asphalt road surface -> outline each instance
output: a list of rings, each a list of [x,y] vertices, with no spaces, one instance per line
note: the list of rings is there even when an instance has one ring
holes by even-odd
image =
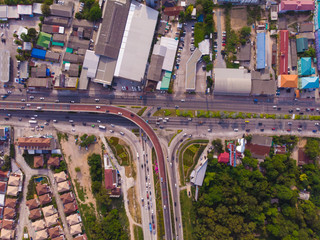
[[[276,113],[287,114],[289,109],[301,108],[301,110],[305,110],[305,108],[320,108],[320,104],[315,103],[314,99],[299,100],[295,101],[292,99],[283,100],[279,99],[276,104],[275,100],[262,97],[256,98],[252,97],[216,96],[213,99],[211,95],[206,95],[200,96],[192,94],[189,94],[184,97],[185,101],[183,102],[179,99],[174,99],[171,94],[156,95],[152,93],[144,94],[140,96],[132,94],[123,94],[123,96],[119,96],[112,94],[100,94],[90,95],[85,93],[69,92],[68,94],[60,95],[54,95],[49,92],[39,93],[36,92],[24,94],[17,92],[11,94],[6,98],[0,101],[0,108],[5,108],[9,102],[19,102],[23,99],[32,106],[34,104],[41,104],[52,107],[56,106],[55,101],[59,100],[60,103],[66,103],[65,108],[72,100],[76,103],[95,103],[95,99],[99,99],[98,104],[117,105],[150,106],[166,108],[175,108],[176,106],[182,109],[208,110],[244,112],[261,113]],[[281,107],[281,110],[274,109],[273,106]],[[254,104],[254,99],[258,99],[258,103]],[[34,97],[34,100],[30,99],[30,95]],[[42,101],[39,99],[44,98]]]

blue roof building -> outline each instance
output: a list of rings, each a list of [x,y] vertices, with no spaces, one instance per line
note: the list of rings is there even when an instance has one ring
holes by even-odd
[[[319,88],[319,77],[315,76],[310,76],[312,77],[305,77],[299,78],[299,83],[298,81],[299,87],[299,89],[306,89]]]
[[[308,76],[314,74],[315,74],[315,70],[316,69],[312,68],[312,61],[311,57],[302,57],[298,62],[298,75],[301,76]]]
[[[260,32],[262,33],[257,33],[257,42],[256,65],[256,69],[264,69],[265,67],[265,32]]]
[[[31,57],[41,59],[45,60],[46,50],[39,49],[35,48],[33,48],[31,53]]]

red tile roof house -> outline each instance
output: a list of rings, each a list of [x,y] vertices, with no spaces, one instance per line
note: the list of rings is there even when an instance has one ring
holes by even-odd
[[[167,7],[163,10],[163,14],[167,16],[178,16],[182,10],[184,13],[184,7],[182,6],[175,6],[173,7]]]
[[[18,138],[18,140],[14,143],[20,148],[22,148],[26,150],[51,150],[55,148],[54,138],[43,138],[25,137],[20,137],[22,138]]]
[[[7,198],[6,197],[5,203],[5,207],[14,208],[15,208],[17,203],[17,199]]]
[[[3,172],[5,171],[0,170],[0,181],[4,181],[7,182],[8,181],[10,172],[9,171]]]
[[[42,206],[47,204],[51,202],[52,200],[51,196],[48,194],[44,194],[46,195],[39,196],[39,199],[40,203]]]
[[[39,168],[43,167],[44,163],[43,155],[39,155],[41,156],[34,156],[34,168]]]
[[[31,210],[39,207],[40,205],[40,203],[38,199],[31,199],[27,201],[26,204],[28,206],[29,210]]]
[[[48,160],[47,165],[50,166],[58,167],[60,164],[60,158],[58,156],[54,157],[50,156]]]
[[[4,194],[5,192],[6,194],[7,184],[6,182],[0,182],[0,193]]]
[[[49,193],[51,192],[50,187],[46,184],[37,184],[36,189],[36,193],[37,191],[38,196],[48,193]]]
[[[69,214],[74,212],[77,211],[78,208],[75,201],[74,202],[68,203],[62,206],[64,206],[64,212],[65,214]]]
[[[289,11],[312,11],[316,8],[315,7],[314,1],[306,0],[301,1],[289,0],[283,0],[279,5],[279,13],[283,13]]]
[[[228,164],[230,160],[230,156],[228,152],[223,152],[225,153],[221,153],[218,157],[218,161],[219,163],[223,163]]]
[[[40,218],[42,214],[41,215],[41,210],[38,208],[31,210],[29,216],[29,217],[31,220],[35,220]]]
[[[117,170],[113,169],[105,169],[105,187],[108,191],[109,189],[112,196],[113,197],[119,197],[121,193],[120,188],[118,190],[117,183],[118,179],[117,178]]]
[[[74,201],[75,200],[74,196],[72,192],[68,192],[68,193],[63,194],[60,196],[61,200],[63,203],[64,204],[70,203]]]
[[[15,209],[9,208],[4,208],[3,217],[3,219],[14,219],[15,215],[16,217],[16,213]]]
[[[87,238],[86,234],[84,234],[79,236],[78,236],[73,239],[75,240],[87,240]]]
[[[2,221],[2,228],[10,230],[13,230],[14,228],[14,222],[15,224],[14,220],[8,220],[6,219]]]

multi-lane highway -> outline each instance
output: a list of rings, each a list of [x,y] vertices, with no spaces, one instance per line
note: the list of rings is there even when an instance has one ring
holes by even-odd
[[[254,98],[248,97],[217,96],[213,99],[210,95],[199,96],[191,94],[186,96],[184,100],[174,99],[172,95],[161,95],[147,94],[139,96],[133,95],[120,96],[111,94],[100,94],[98,93],[94,95],[83,94],[79,94],[75,92],[70,92],[67,94],[61,95],[56,95],[49,93],[39,93],[35,92],[22,94],[18,92],[15,94],[11,94],[0,102],[15,101],[19,102],[23,99],[32,105],[32,102],[53,103],[58,100],[61,103],[69,103],[73,101],[76,103],[95,103],[95,99],[99,99],[99,104],[116,105],[138,105],[159,107],[166,108],[172,108],[177,107],[185,109],[193,109],[197,110],[201,109],[208,110],[217,110],[242,112],[271,113],[288,113],[288,109],[294,109],[298,107],[303,110],[306,108],[320,108],[320,104],[315,103],[314,99],[299,100],[295,101],[283,99],[275,100],[271,100],[268,98],[259,98],[256,104],[253,102]],[[274,109],[275,104],[282,108],[280,110]],[[39,98],[45,98],[41,101]],[[34,97],[34,99],[30,99],[30,97]]]

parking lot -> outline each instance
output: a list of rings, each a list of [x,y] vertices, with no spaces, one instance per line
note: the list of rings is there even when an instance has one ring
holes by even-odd
[[[17,50],[18,46],[14,43],[14,39],[13,35],[15,31],[18,31],[19,27],[25,27],[29,28],[34,27],[38,32],[39,30],[38,22],[39,24],[40,22],[38,17],[29,18],[31,17],[25,17],[24,16],[23,21],[19,20],[9,20],[9,27],[6,26],[2,28],[0,28],[0,30],[6,40],[5,43],[1,41],[0,44],[0,50],[9,50],[10,52],[11,59],[10,64],[10,79],[9,84],[10,86],[14,86],[16,88],[23,88],[23,85],[16,83],[14,83],[14,79],[17,75],[17,61],[15,56],[17,55]],[[1,83],[0,87],[3,87],[3,83]]]

